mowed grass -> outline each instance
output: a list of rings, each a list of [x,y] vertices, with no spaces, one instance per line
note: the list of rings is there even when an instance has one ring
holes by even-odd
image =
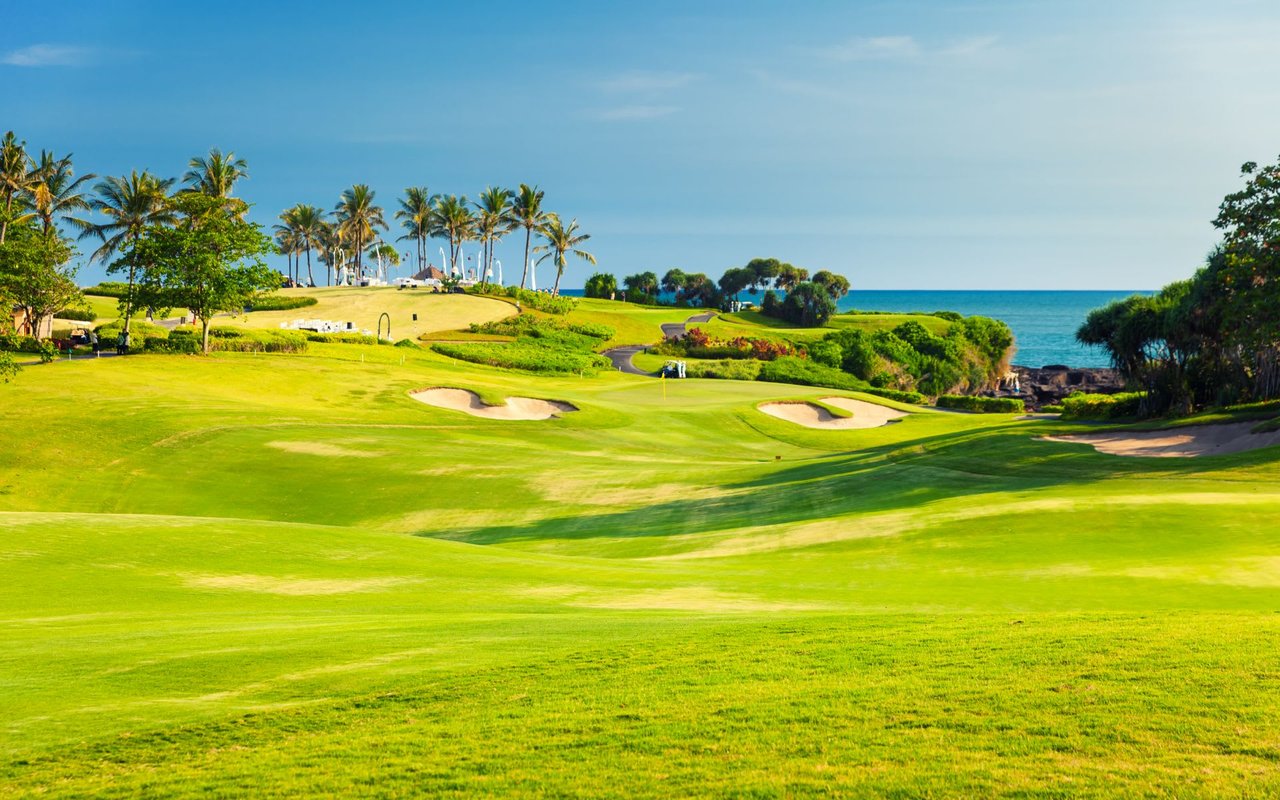
[[[1199,460],[1117,458],[1037,438],[1066,424],[920,410],[895,426],[855,431],[806,430],[758,412],[760,402],[832,395],[761,382],[667,381],[608,374],[592,379],[548,379],[462,364],[427,351],[318,344],[305,356],[136,357],[32,367],[0,391],[0,697],[4,698],[0,792],[57,796],[379,794],[550,796],[1268,796],[1280,791],[1280,677],[1273,650],[1280,624],[1280,472],[1277,449]],[[570,401],[582,410],[545,422],[488,421],[418,403],[407,392],[429,385]]]
[[[883,330],[890,330],[907,321],[918,322],[931,332],[938,334],[944,333],[951,323],[944,319],[927,314],[846,313],[833,315],[824,328],[804,328],[785,321],[766,316],[756,310],[745,310],[740,312],[718,315],[708,323],[700,323],[699,327],[715,338],[730,339],[741,336],[762,338],[803,343],[818,339],[835,330],[849,329],[865,331],[871,333]]]
[[[254,312],[216,320],[216,325],[259,328],[278,328],[280,324],[302,319],[315,319],[355,323],[356,328],[376,332],[381,314],[388,313],[393,339],[417,339],[420,335],[438,331],[455,331],[472,323],[498,320],[516,314],[514,306],[501,300],[462,294],[435,293],[424,289],[403,290],[393,287],[321,287],[279,290],[281,295],[287,297],[315,297],[316,305],[291,310]]]

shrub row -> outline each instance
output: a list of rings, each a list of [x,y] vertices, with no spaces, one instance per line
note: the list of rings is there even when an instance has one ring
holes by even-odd
[[[83,294],[118,298],[122,298],[127,294],[128,288],[128,284],[123,282],[103,282],[97,285],[83,289]]]
[[[966,395],[943,395],[938,397],[935,403],[936,407],[972,411],[980,413],[1017,413],[1026,411],[1023,400],[1019,398],[989,397]]]
[[[531,308],[555,315],[565,315],[577,307],[576,299],[563,296],[553,296],[547,293],[525,290],[512,286],[503,291],[491,291],[487,293],[496,294],[514,299],[523,307]]]
[[[926,396],[918,392],[912,391],[897,390],[877,387],[871,387],[859,390],[867,394],[908,404],[915,405],[925,405],[927,401]]]
[[[43,363],[52,361],[58,351],[50,340],[39,340],[33,337],[19,335],[15,333],[0,333],[0,352],[17,352],[37,354]]]
[[[1132,392],[1107,395],[1099,394],[1088,394],[1075,392],[1061,402],[1063,419],[1090,420],[1108,420],[1135,417],[1139,414],[1142,402],[1146,395],[1142,392]]]
[[[761,371],[762,362],[742,359],[726,359],[718,361],[696,361],[688,362],[686,373],[689,378],[708,378],[751,381],[758,379]]]
[[[201,353],[201,343],[198,338],[188,335],[176,335],[168,338],[151,336],[145,337],[143,349],[147,352],[158,353],[193,354]]]
[[[58,311],[54,316],[58,319],[91,322],[95,321],[97,317],[96,312],[91,308],[87,306],[77,306],[73,305],[64,308]]]
[[[255,300],[250,306],[249,311],[270,311],[289,310],[317,305],[318,300],[314,297],[300,296],[290,296],[278,294],[273,294]]]
[[[210,330],[210,347],[211,351],[239,352],[301,353],[307,350],[309,337],[299,331],[279,330],[264,330],[229,328],[216,328]],[[171,337],[171,339],[191,339],[199,348],[199,337],[193,334]]]
[[[310,332],[305,334],[306,339],[313,342],[348,344],[376,345],[382,344],[390,345],[394,343],[385,340],[381,340],[377,336],[358,333],[324,333]]]
[[[609,359],[598,354],[543,346],[526,339],[511,343],[465,343],[441,342],[433,345],[432,349],[444,355],[468,362],[510,369],[518,369],[543,374],[568,374],[593,375],[602,368],[610,366]]]

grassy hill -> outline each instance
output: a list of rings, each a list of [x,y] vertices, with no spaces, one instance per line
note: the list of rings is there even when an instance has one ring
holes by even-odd
[[[937,796],[1270,795],[1279,790],[1280,726],[1273,643],[1280,630],[1280,466],[1276,449],[1196,460],[1115,458],[1038,436],[1075,429],[1063,423],[921,410],[895,425],[868,430],[813,431],[761,414],[758,403],[833,394],[757,382],[667,381],[608,374],[594,379],[536,377],[469,365],[424,350],[315,344],[306,356],[139,357],[65,362],[30,369],[0,390],[0,687],[0,793],[58,796],[376,794],[575,796]],[[418,403],[407,393],[429,385],[569,401],[581,410],[542,423],[486,420]]]
[[[755,310],[745,310],[740,312],[717,315],[711,322],[699,324],[708,334],[716,338],[729,339],[739,336],[768,338],[803,343],[818,339],[834,330],[848,329],[863,330],[870,333],[882,330],[891,330],[906,321],[917,321],[933,334],[944,334],[950,325],[947,320],[926,314],[862,313],[847,313],[833,315],[825,327],[815,328],[803,328],[782,320],[767,316]]]

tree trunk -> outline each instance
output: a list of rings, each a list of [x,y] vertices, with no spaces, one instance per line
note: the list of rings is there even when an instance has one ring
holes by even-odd
[[[202,350],[203,354],[209,354],[209,320],[202,317],[201,319],[202,323]]]
[[[558,288],[565,266],[565,265],[562,261],[557,263],[557,273],[553,288],[552,295],[554,297],[558,296]]]
[[[526,242],[524,250],[524,259],[522,267],[522,276],[520,286],[521,291],[525,289],[529,265],[529,252],[531,240],[531,228],[526,227]]]
[[[123,331],[127,334],[130,332],[130,328],[132,311],[132,296],[135,277],[135,265],[130,261],[128,287],[125,302],[125,311]]]
[[[314,285],[314,279],[312,271],[311,254],[311,250],[309,246],[306,251],[307,258],[308,274],[309,281],[308,283],[309,287]]]

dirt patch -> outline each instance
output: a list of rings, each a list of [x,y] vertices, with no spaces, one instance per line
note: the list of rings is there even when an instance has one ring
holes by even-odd
[[[1151,457],[1193,457],[1236,453],[1280,444],[1280,431],[1256,434],[1250,432],[1257,422],[1239,422],[1196,426],[1156,431],[1116,431],[1043,437],[1044,441],[1066,442],[1091,444],[1097,451],[1111,455]]]
[[[546,420],[557,416],[562,413],[577,411],[577,407],[565,402],[521,397],[509,397],[504,405],[494,406],[485,404],[478,394],[467,390],[448,388],[432,388],[410,393],[412,398],[426,404],[489,419],[510,420]]]
[[[906,416],[905,412],[872,403],[845,397],[828,397],[820,399],[822,403],[851,412],[852,417],[837,417],[826,408],[815,403],[795,401],[766,403],[759,406],[759,410],[771,416],[806,427],[818,429],[865,429],[883,426]]]
[[[223,575],[186,573],[178,576],[186,586],[196,588],[219,589],[292,596],[327,595],[377,591],[407,583],[412,583],[412,579],[395,577],[356,579],[314,579],[281,577],[246,574]]]
[[[267,446],[288,452],[298,454],[338,458],[377,458],[381,453],[355,449],[332,443],[304,441],[273,441],[267,443]]]

